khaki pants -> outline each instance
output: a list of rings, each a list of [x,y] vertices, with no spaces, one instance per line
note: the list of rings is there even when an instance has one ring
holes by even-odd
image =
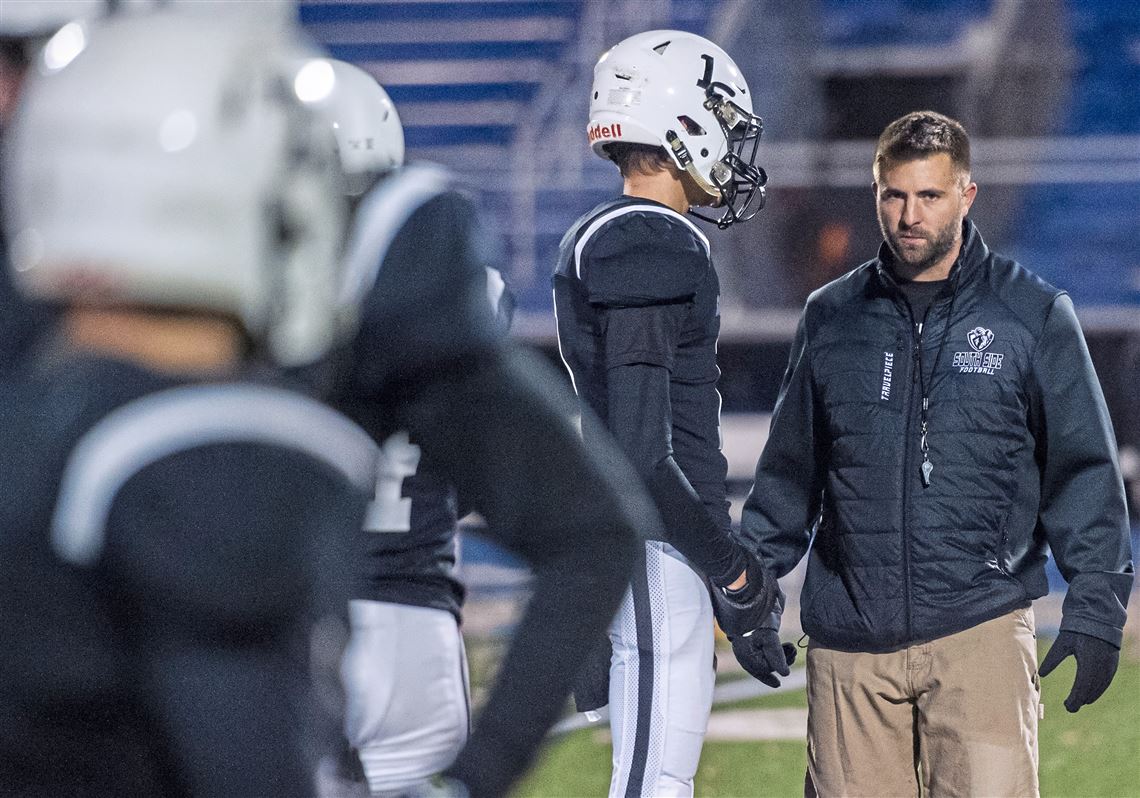
[[[807,655],[808,737],[808,772],[804,795],[831,798],[842,796],[1014,797],[1038,795],[1037,729],[1040,707],[1033,614],[1027,607],[959,633],[885,654],[841,652],[810,644]]]

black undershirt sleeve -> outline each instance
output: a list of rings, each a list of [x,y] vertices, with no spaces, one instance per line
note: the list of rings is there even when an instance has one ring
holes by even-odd
[[[674,460],[671,442],[672,418],[670,396],[670,375],[677,338],[688,305],[682,303],[632,308],[608,308],[605,313],[607,384],[607,427],[647,486],[664,522],[667,540],[719,587],[732,583],[746,569],[746,556],[727,530],[722,530],[709,514],[699,496]]]
[[[587,451],[569,418],[573,406],[543,362],[505,347],[487,350],[428,377],[401,403],[405,409],[401,422],[458,490],[488,520],[487,536],[526,559],[534,573],[532,597],[502,664],[491,697],[476,722],[473,735],[448,772],[467,784],[473,798],[502,795],[529,764],[546,732],[558,716],[593,643],[612,619],[644,539],[661,535],[655,511],[620,456],[604,444]]]

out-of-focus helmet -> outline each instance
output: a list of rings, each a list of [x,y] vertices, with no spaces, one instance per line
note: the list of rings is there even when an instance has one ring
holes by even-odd
[[[358,67],[343,61],[329,59],[311,64],[307,68],[315,74],[324,71],[333,81],[332,91],[308,103],[330,124],[337,143],[342,169],[346,176],[350,194],[356,195],[367,189],[376,176],[399,167],[404,163],[405,147],[403,130],[397,110],[385,90],[370,74]]]
[[[50,35],[69,22],[87,20],[103,15],[108,9],[108,0],[5,0],[0,5],[0,37],[33,39]]]
[[[733,60],[718,46],[700,36],[682,31],[658,30],[630,36],[603,54],[595,66],[587,138],[597,154],[607,158],[606,144],[622,142],[664,147],[680,170],[687,172],[713,203],[725,210],[715,221],[721,228],[751,218],[763,206],[766,173],[754,163],[763,126],[760,117],[754,114],[749,86]]]
[[[347,324],[337,306],[344,210],[334,145],[325,125],[297,98],[297,71],[306,51],[290,21],[278,13],[229,12],[226,6],[195,9],[189,4],[89,23],[68,23],[44,48],[10,132],[3,170],[6,224],[15,279],[22,290],[38,298],[76,303],[211,311],[235,316],[277,363],[296,366],[320,358]]]

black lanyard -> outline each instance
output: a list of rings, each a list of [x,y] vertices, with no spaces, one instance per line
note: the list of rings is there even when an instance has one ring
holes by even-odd
[[[917,368],[920,390],[922,396],[920,422],[920,449],[922,453],[921,474],[923,487],[929,487],[934,466],[929,457],[928,432],[929,392],[922,362],[922,333],[931,309],[936,305],[936,300],[928,306],[923,320],[919,325],[919,338],[916,348],[918,362]],[[930,382],[932,382],[948,338],[957,291],[957,279],[955,279],[943,332],[930,375]]]

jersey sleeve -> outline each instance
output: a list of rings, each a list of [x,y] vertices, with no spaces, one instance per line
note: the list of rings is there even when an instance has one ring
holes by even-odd
[[[585,287],[587,300],[592,304],[619,307],[639,307],[687,301],[693,297],[710,269],[708,249],[696,231],[686,223],[660,213],[635,212],[616,218],[588,238],[578,254],[579,275]]]
[[[371,398],[383,394],[386,383],[400,374],[420,372],[497,345],[503,334],[488,297],[487,267],[496,267],[495,250],[470,198],[458,191],[449,191],[430,199],[410,215],[385,253],[376,254],[383,259],[376,280],[366,296],[361,313],[361,324],[348,355],[351,373],[347,388],[359,398]]]
[[[625,365],[644,364],[663,367],[671,372],[674,364],[678,339],[687,309],[684,304],[669,304],[635,307],[606,308],[603,314],[604,334],[604,362],[607,370]]]

